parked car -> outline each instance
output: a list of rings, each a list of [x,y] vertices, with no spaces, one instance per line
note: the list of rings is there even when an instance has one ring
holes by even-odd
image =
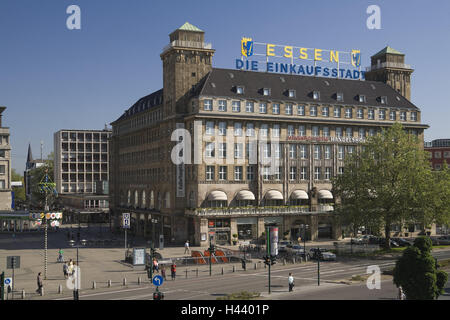
[[[438,244],[441,245],[450,245],[450,236],[446,235],[448,236],[441,236],[437,238]]]
[[[336,255],[328,250],[323,248],[312,248],[311,250],[310,248],[309,256],[310,258],[315,260],[319,259],[323,261],[336,261]]]
[[[412,246],[413,244],[412,242],[402,238],[392,238],[392,240],[396,242],[400,247]]]
[[[304,257],[305,253],[303,246],[297,245],[291,245],[288,249],[287,247],[287,252],[292,254],[294,255],[298,255]]]
[[[281,253],[287,252],[287,248],[291,246],[292,246],[292,242],[290,241],[280,241],[278,244],[278,252]]]

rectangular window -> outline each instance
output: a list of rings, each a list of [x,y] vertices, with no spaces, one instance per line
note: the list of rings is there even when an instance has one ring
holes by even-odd
[[[243,158],[243,143],[235,143],[234,147],[235,157],[236,159],[240,159]]]
[[[375,129],[371,128],[369,130],[369,136],[374,136],[375,134]]]
[[[300,179],[303,180],[307,180],[308,178],[308,173],[307,175],[308,170],[307,169],[309,168],[305,167],[301,167],[300,174]]]
[[[219,180],[227,180],[227,166],[220,166],[219,169]]]
[[[406,114],[407,113],[403,111],[401,112],[400,113],[400,120],[402,121],[406,121],[407,117]]]
[[[247,103],[246,101],[246,112],[251,113],[255,112],[254,111],[254,102],[252,102],[248,101]]]
[[[344,167],[339,167],[338,170],[338,174],[341,175],[344,173]]]
[[[238,122],[237,121],[234,125],[234,135],[237,136],[242,136],[242,123]]]
[[[344,158],[344,146],[338,146],[338,158],[339,160],[343,160]]]
[[[272,113],[275,114],[280,114],[280,104],[276,103],[273,103],[272,106]]]
[[[375,118],[375,114],[374,109],[369,109],[368,112],[368,119],[370,120],[374,120]]]
[[[395,121],[396,119],[396,111],[391,110],[389,114],[389,116],[391,121]]]
[[[244,92],[244,87],[240,86],[237,86],[236,91],[237,94],[243,94]]]
[[[275,180],[281,180],[281,174],[282,168],[278,166],[278,167],[275,168],[275,172],[274,177]]]
[[[286,115],[292,115],[293,113],[293,104],[289,103],[288,102],[285,106],[285,111]]]
[[[320,180],[321,178],[321,168],[319,167],[315,167],[314,172],[314,179],[316,180]]]
[[[329,167],[326,167],[325,170],[325,175],[324,179],[326,180],[330,180],[331,178],[331,169],[333,168]]]
[[[330,132],[329,127],[323,127],[323,137],[328,137],[330,136]]]
[[[297,174],[297,167],[290,167],[289,179],[292,181],[297,179],[296,172]]]
[[[213,135],[215,134],[214,131],[215,128],[214,127],[215,125],[213,121],[207,121],[206,124],[206,130],[205,134],[208,135]]]
[[[385,120],[386,115],[386,111],[384,109],[380,109],[379,112],[379,120]]]
[[[440,159],[442,156],[441,152],[440,151],[438,152],[434,152],[434,158],[436,158]],[[0,173],[3,173],[1,171],[0,169]]]
[[[226,151],[227,147],[227,144],[225,143],[219,143],[219,158],[226,158],[227,150]]]
[[[300,125],[298,128],[299,132],[299,136],[306,136],[306,129],[305,125]]]
[[[444,151],[444,158],[450,158],[450,151]]]
[[[335,132],[335,136],[339,138],[343,137],[342,136],[342,128],[340,127],[336,127]]]
[[[381,98],[380,96],[380,100],[381,104],[387,104],[387,97],[386,96],[382,96]]]
[[[281,145],[277,143],[273,145],[274,152],[274,156],[277,160],[278,159],[281,157]]]
[[[5,172],[5,165],[0,165],[0,174],[3,174],[4,176]]]
[[[318,137],[319,135],[319,127],[317,126],[312,126],[312,136],[314,137]]]
[[[272,130],[272,137],[280,137],[280,125],[278,124],[274,124]]]
[[[219,135],[221,136],[225,136],[227,131],[227,123],[225,122],[219,122],[219,129],[218,127]]]
[[[266,181],[270,179],[270,167],[263,167],[263,180],[267,180]]]
[[[358,135],[360,139],[364,139],[365,137],[365,130],[364,128],[360,128],[359,131]]]
[[[268,125],[266,124],[262,124],[260,130],[260,137],[267,137],[268,135]]]
[[[323,107],[322,108],[322,116],[325,117],[329,117],[329,107],[325,107],[327,106]]]
[[[252,166],[247,166],[247,180],[252,181],[254,180],[254,167]]]
[[[347,153],[350,155],[354,153],[355,147],[356,146],[347,146]]]
[[[214,158],[215,156],[215,143],[213,142],[208,142],[210,143],[206,143],[206,148],[205,146],[206,153],[206,157],[210,158]]]
[[[417,121],[417,112],[411,112],[411,121]]]
[[[357,118],[359,119],[363,119],[364,112],[362,108],[358,108],[357,113]]]
[[[267,112],[267,103],[260,103],[260,113],[266,114]]]
[[[289,158],[294,159],[297,157],[296,154],[296,145],[294,144],[290,144],[289,147]]]
[[[345,117],[348,118],[352,118],[352,108],[346,108],[345,113]]]
[[[334,107],[334,117],[336,118],[340,118],[341,116],[341,107]]]
[[[300,158],[303,159],[308,159],[308,146],[306,145],[300,145]]]
[[[212,101],[211,99],[207,99],[205,100],[204,101],[204,110],[207,111],[212,111]]]
[[[317,106],[311,106],[310,109],[310,116],[315,116],[313,117],[317,116]]]
[[[232,111],[235,112],[240,112],[241,110],[241,102],[239,101],[233,101],[232,104]]]
[[[303,105],[298,105],[297,107],[299,117],[300,116],[305,116],[305,106]]]
[[[288,125],[287,130],[287,135],[290,136],[294,136],[295,134],[294,126],[292,125]]]
[[[263,143],[263,157],[266,158],[270,158],[271,156],[271,148],[270,144],[265,143],[264,145]]]
[[[253,137],[255,133],[254,126],[254,124],[252,123],[247,123],[247,127],[246,134],[248,137]]]
[[[321,146],[319,145],[314,145],[314,159],[316,160],[320,160],[321,158]]]
[[[351,127],[347,127],[349,128],[346,128],[346,137],[348,138],[352,138],[353,136],[353,129]]]
[[[227,110],[227,101],[225,100],[219,100],[218,103],[218,110],[222,112],[226,112]]]
[[[326,160],[332,159],[331,158],[331,146],[329,145],[325,145],[324,148],[324,156]]]
[[[214,166],[207,166],[206,169],[206,180],[209,181],[213,181],[215,178],[214,170]]]
[[[243,180],[243,167],[241,166],[236,166],[235,169],[235,181],[239,181]]]
[[[344,93],[338,92],[336,96],[337,96],[337,101],[342,102],[344,99],[344,95],[342,94]]]

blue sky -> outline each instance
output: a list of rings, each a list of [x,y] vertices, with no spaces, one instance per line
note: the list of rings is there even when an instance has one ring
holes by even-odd
[[[40,140],[44,140],[44,157],[53,150],[53,133],[61,129],[103,129],[105,124],[114,121],[131,105],[141,97],[162,88],[162,64],[159,56],[163,47],[169,43],[168,35],[187,21],[205,31],[206,42],[211,42],[216,51],[213,62],[214,67],[234,68],[234,60],[240,56],[240,39],[244,36],[252,37],[255,41],[326,49],[347,50],[358,48],[362,53],[364,67],[369,65],[371,55],[388,45],[406,54],[406,62],[415,68],[412,80],[412,102],[422,109],[422,122],[432,126],[426,131],[425,140],[449,138],[448,123],[450,112],[448,105],[448,79],[450,68],[450,42],[447,38],[450,30],[450,2],[446,0],[424,1],[364,1],[360,0],[324,1],[283,0],[275,1],[224,1],[82,0],[0,0],[0,104],[7,107],[3,117],[3,126],[11,127],[12,167],[23,171],[29,142],[31,142],[34,157],[38,159],[40,152]],[[68,30],[66,26],[66,8],[73,3],[81,7],[82,30]],[[381,30],[368,30],[366,9],[372,3],[381,7]]]

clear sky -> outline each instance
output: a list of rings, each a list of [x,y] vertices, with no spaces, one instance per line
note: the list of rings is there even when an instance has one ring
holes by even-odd
[[[20,171],[24,169],[28,144],[32,145],[34,159],[40,157],[40,141],[44,140],[44,157],[53,150],[53,133],[61,129],[102,129],[117,118],[138,99],[162,87],[162,64],[159,56],[163,47],[169,43],[168,35],[187,21],[205,31],[206,42],[210,42],[216,50],[212,66],[222,68],[234,68],[234,60],[240,56],[240,40],[243,36],[252,37],[255,41],[280,44],[347,51],[356,48],[361,50],[363,68],[370,65],[370,56],[388,45],[406,54],[406,62],[415,69],[412,79],[412,102],[422,110],[422,122],[432,126],[426,131],[425,140],[450,138],[448,127],[450,116],[449,96],[450,46],[450,0],[421,1],[413,0],[381,1],[349,0],[335,1],[271,0],[183,1],[124,0],[0,0],[0,104],[8,107],[3,116],[3,126],[11,127],[12,167]],[[68,30],[66,26],[67,6],[77,4],[81,9],[81,30]],[[369,30],[366,26],[367,6],[377,4],[381,9],[381,30]]]

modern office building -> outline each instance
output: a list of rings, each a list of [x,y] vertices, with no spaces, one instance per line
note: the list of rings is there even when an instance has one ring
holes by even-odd
[[[10,211],[12,207],[12,198],[11,191],[12,193],[11,181],[11,156],[10,133],[10,129],[7,127],[3,127],[2,122],[3,113],[7,108],[3,106],[0,106],[0,211]]]
[[[83,220],[90,220],[95,213],[102,214],[109,211],[109,200],[108,195],[101,190],[96,190],[97,183],[101,186],[108,184],[109,178],[109,139],[111,135],[111,131],[106,129],[104,130],[60,130],[54,134],[54,178],[59,198],[62,204],[66,209],[65,219],[71,219],[71,213],[75,214],[80,212],[84,214]]]
[[[388,47],[373,56],[371,65],[366,72],[366,81],[275,73],[213,68],[212,59],[215,51],[210,44],[204,43],[204,31],[187,23],[170,34],[170,44],[164,48],[160,56],[163,64],[163,88],[141,98],[112,124],[110,175],[110,205],[116,229],[120,227],[122,212],[131,212],[131,228],[134,233],[156,239],[163,234],[165,241],[183,242],[188,239],[196,245],[207,245],[208,235],[214,232],[217,243],[230,243],[237,234],[239,240],[253,240],[262,238],[266,226],[279,226],[279,237],[296,239],[305,232],[308,239],[329,238],[339,239],[342,234],[341,227],[333,214],[334,197],[330,178],[344,171],[344,159],[347,154],[355,152],[360,144],[369,136],[373,135],[399,121],[409,133],[417,136],[423,142],[423,132],[428,126],[421,123],[421,110],[410,101],[410,87],[411,67],[404,64],[404,55]],[[178,141],[191,141],[192,151],[174,149]],[[279,162],[280,166],[274,169],[260,160],[268,158]],[[172,154],[185,157],[184,164],[173,164]],[[187,134],[173,134],[175,129],[187,129]],[[269,141],[260,145],[252,143],[256,139]],[[259,160],[252,161],[253,154]]]
[[[447,166],[450,166],[450,139],[438,139],[430,142],[426,142],[425,145],[424,150],[430,152],[430,160],[433,170],[442,170],[444,163],[447,163]]]

